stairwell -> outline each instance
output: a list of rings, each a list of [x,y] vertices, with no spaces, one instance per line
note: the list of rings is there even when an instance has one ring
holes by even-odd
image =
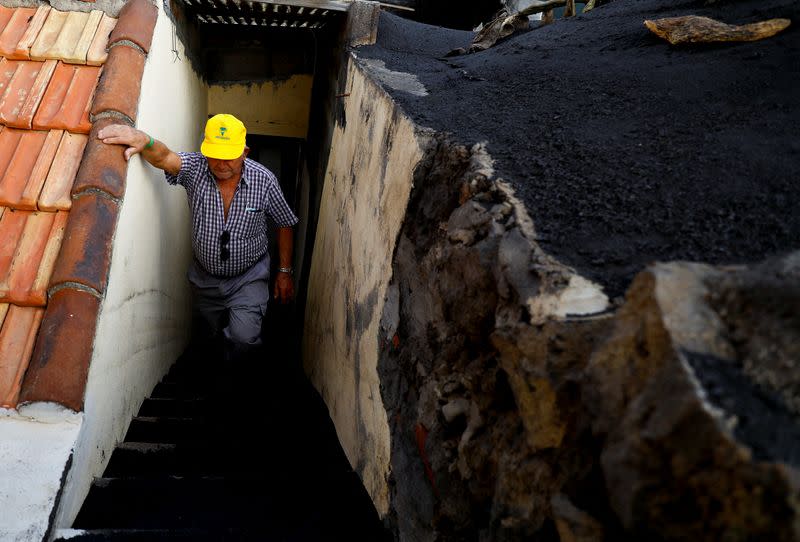
[[[62,529],[55,534],[55,540],[87,541],[92,540],[155,541],[160,540],[245,540],[290,541],[383,540],[386,536],[368,494],[344,455],[324,404],[301,372],[298,360],[288,353],[292,348],[273,348],[234,370],[220,371],[221,358],[216,356],[208,340],[191,345],[147,398],[130,425],[124,441],[117,446],[102,477],[96,478],[72,529]],[[290,336],[283,329],[269,335],[268,345],[276,345],[276,338]]]

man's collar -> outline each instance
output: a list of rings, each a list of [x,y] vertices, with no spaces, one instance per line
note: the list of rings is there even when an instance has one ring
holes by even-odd
[[[249,181],[248,181],[246,173],[247,173],[247,159],[246,157],[244,161],[243,161],[241,177],[240,178],[240,182],[246,185],[246,186],[249,185]]]

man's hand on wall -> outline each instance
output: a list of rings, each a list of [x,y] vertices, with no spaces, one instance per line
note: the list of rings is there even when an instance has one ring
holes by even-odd
[[[134,155],[142,152],[146,146],[150,143],[150,136],[141,131],[126,125],[120,124],[107,126],[98,131],[98,138],[107,144],[115,144],[128,146],[124,152],[125,159],[128,160]]]
[[[145,160],[154,166],[165,171],[170,174],[178,174],[182,165],[180,157],[159,141],[142,131],[124,124],[108,125],[97,132],[97,137],[106,144],[117,145],[123,145],[127,147],[124,152],[125,159],[129,161],[132,156],[141,153]]]

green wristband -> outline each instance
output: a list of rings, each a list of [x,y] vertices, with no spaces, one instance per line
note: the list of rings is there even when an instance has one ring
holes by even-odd
[[[151,136],[150,135],[150,140],[146,146],[145,145],[144,150],[151,148],[154,144],[155,142],[153,137]]]

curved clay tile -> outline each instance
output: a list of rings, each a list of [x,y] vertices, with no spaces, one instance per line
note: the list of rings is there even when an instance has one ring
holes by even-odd
[[[18,44],[32,22],[37,10],[36,8],[17,8],[14,12],[0,34],[0,55],[9,58],[13,58],[17,49]]]
[[[54,72],[36,113],[32,125],[34,129],[62,129],[79,133],[88,133],[92,127],[89,117],[92,96],[100,74],[101,67],[72,65],[59,62]]]
[[[25,225],[15,243],[13,239],[8,239],[8,244],[16,244],[15,251],[7,269],[0,269],[0,301],[13,303],[24,306],[44,306],[46,301],[45,291],[34,292],[34,286],[40,274],[40,268],[48,244],[52,247],[55,242],[58,246],[63,236],[64,223],[57,223],[58,213],[48,212],[34,212],[18,211],[14,214],[24,215]]]
[[[5,128],[0,134],[0,205],[20,209],[18,205],[31,179],[31,175],[45,146],[48,132],[38,131],[20,130]]]
[[[20,307],[12,305],[7,308],[0,332],[0,407],[9,408],[15,407],[18,401],[23,377],[29,362],[38,330],[44,313],[44,309],[33,307]]]
[[[117,20],[104,14],[99,24],[96,32],[87,54],[87,65],[99,66],[105,63],[107,56],[107,47],[110,35],[115,27]]]
[[[6,58],[19,59],[30,59],[30,49],[38,36],[52,8],[46,5],[40,5],[37,9],[28,27],[16,46],[13,54],[5,55]]]
[[[76,12],[63,12],[52,9],[30,50],[30,57],[35,60],[56,59],[71,63],[85,64],[89,48],[103,16],[101,11],[94,10],[88,13]]]

